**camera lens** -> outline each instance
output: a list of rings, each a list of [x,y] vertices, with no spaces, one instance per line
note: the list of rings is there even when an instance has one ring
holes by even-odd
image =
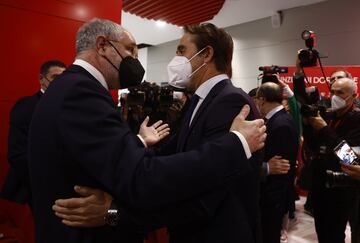
[[[302,39],[304,40],[308,40],[310,38],[311,34],[311,32],[307,30],[304,30],[301,35]]]

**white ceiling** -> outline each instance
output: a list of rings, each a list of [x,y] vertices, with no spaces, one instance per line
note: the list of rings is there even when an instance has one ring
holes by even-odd
[[[209,22],[213,23],[219,27],[226,27],[248,22],[259,19],[269,17],[278,11],[296,7],[309,5],[327,0],[226,0],[222,8],[216,16]],[[157,22],[153,20],[148,20],[122,11],[122,26],[129,30],[133,35],[138,43],[144,43],[153,45],[157,45],[166,42],[178,39],[182,36],[182,28],[171,24],[165,24],[162,26],[158,26]]]

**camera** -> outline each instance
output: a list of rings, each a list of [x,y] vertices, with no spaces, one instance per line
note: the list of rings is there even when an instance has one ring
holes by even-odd
[[[299,52],[298,57],[300,61],[300,66],[303,67],[310,67],[317,66],[317,62],[319,55],[318,50],[314,49],[315,41],[315,35],[314,31],[304,30],[301,35],[302,38],[305,42],[307,49],[301,49]]]
[[[140,86],[129,88],[129,93],[127,97],[127,103],[129,107],[138,105],[143,106],[151,106],[151,107],[159,105],[162,106],[171,106],[173,99],[173,91],[174,91],[172,87],[167,85],[165,86],[160,86],[144,81]]]
[[[327,188],[342,187],[359,187],[360,185],[360,181],[358,180],[353,179],[344,173],[335,171],[327,170],[326,173],[327,178],[326,181],[326,186]]]
[[[268,82],[270,82],[279,83],[278,78],[275,74],[286,73],[288,73],[288,67],[281,67],[274,65],[270,66],[260,66],[258,70],[264,72],[260,75],[262,80],[262,84]]]

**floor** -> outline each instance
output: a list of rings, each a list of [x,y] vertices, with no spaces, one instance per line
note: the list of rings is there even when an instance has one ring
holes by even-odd
[[[317,242],[317,238],[314,225],[314,219],[310,216],[308,214],[304,213],[304,209],[303,206],[305,202],[306,198],[305,197],[301,197],[296,203],[296,214],[297,220],[294,222],[290,222],[289,226],[288,239],[287,243],[310,243]],[[351,242],[350,235],[350,228],[351,227],[347,226],[346,233],[346,238],[345,242],[349,243]]]

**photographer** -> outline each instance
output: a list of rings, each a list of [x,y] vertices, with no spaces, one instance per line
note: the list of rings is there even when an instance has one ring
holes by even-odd
[[[342,140],[346,140],[351,146],[360,146],[360,113],[355,107],[353,101],[357,95],[357,87],[354,81],[349,78],[341,78],[334,81],[331,86],[331,115],[327,114],[325,120],[318,112],[317,116],[312,116],[304,117],[304,124],[311,125],[312,138],[315,138],[309,144],[313,147],[318,146],[318,152],[313,160],[312,194],[316,232],[317,232],[319,242],[344,242],[345,236],[345,229],[348,219],[352,212],[351,209],[355,207],[356,192],[351,188],[344,187],[330,188],[326,188],[326,170],[340,171],[340,164],[338,159],[334,153],[334,149]]]

